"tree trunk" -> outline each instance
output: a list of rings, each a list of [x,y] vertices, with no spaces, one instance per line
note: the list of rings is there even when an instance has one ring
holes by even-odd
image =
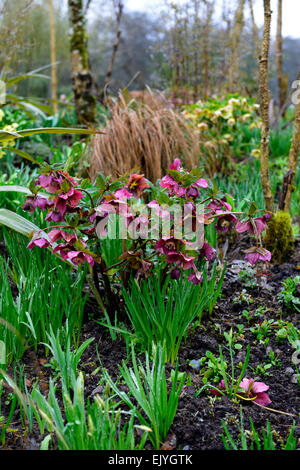
[[[261,175],[262,187],[266,206],[266,210],[273,212],[273,197],[270,184],[269,173],[269,109],[270,95],[268,85],[268,65],[270,42],[271,13],[270,4],[270,0],[264,0],[264,22],[263,39],[261,53],[259,60],[259,85],[260,107],[262,120],[261,139]]]
[[[53,1],[49,0],[49,5],[50,25],[51,47],[51,96],[53,103],[53,109],[56,114],[58,112],[57,91],[57,78],[56,55],[56,42],[55,23],[54,16]]]
[[[245,0],[239,0],[238,7],[236,11],[235,16],[234,25],[231,37],[231,52],[232,50],[231,58],[231,62],[229,70],[229,91],[234,91],[237,86],[239,78],[239,46],[242,32],[244,24],[244,10]]]
[[[214,6],[213,2],[210,2],[206,0],[204,2],[206,8],[205,25],[203,31],[204,35],[203,40],[203,100],[207,99],[209,84],[209,66],[210,62],[209,51],[209,40],[211,28],[211,22],[214,10]]]
[[[253,7],[253,1],[251,0],[249,0],[250,16],[251,14],[252,28],[254,41],[256,49],[257,58],[259,59],[260,53],[260,48],[259,39],[258,28],[255,19]]]
[[[106,90],[110,83],[112,75],[115,59],[119,45],[121,37],[121,31],[120,27],[121,21],[124,5],[121,0],[117,3],[119,4],[116,6],[117,11],[116,12],[116,37],[113,46],[112,54],[108,67],[105,80],[104,89],[104,95]]]
[[[293,185],[295,177],[297,166],[298,158],[300,150],[300,100],[298,97],[298,102],[295,109],[295,119],[293,137],[288,160],[288,170],[287,175],[289,175],[288,183],[287,185],[287,189],[284,202],[284,211],[289,212],[292,194],[293,190],[295,189]]]
[[[79,123],[88,125],[90,123],[95,123],[96,119],[96,99],[92,92],[93,86],[93,80],[89,66],[87,44],[87,38],[85,30],[85,20],[83,12],[83,7],[82,0],[68,0],[70,31],[70,44],[72,71],[72,80],[75,103],[76,114]]]
[[[278,96],[279,112],[281,111],[284,105],[285,101],[285,94],[283,74],[283,67],[282,44],[282,0],[278,0],[277,21],[276,44],[276,56],[277,74],[278,92]]]

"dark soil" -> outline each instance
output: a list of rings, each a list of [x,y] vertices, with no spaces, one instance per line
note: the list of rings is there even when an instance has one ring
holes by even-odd
[[[299,386],[295,381],[296,366],[292,363],[292,356],[295,350],[287,339],[280,341],[276,340],[276,333],[279,329],[278,321],[291,322],[295,327],[299,328],[299,314],[294,310],[287,310],[277,299],[282,280],[299,275],[300,263],[299,241],[288,259],[283,265],[262,265],[258,268],[254,281],[256,285],[249,287],[239,278],[233,265],[244,258],[242,252],[243,244],[231,249],[227,256],[229,261],[221,296],[210,318],[205,317],[200,325],[191,329],[187,343],[182,345],[179,355],[180,370],[187,373],[189,385],[184,387],[175,419],[170,432],[175,435],[176,449],[195,450],[210,450],[225,449],[221,437],[223,433],[222,420],[225,421],[235,441],[239,442],[240,402],[235,402],[226,397],[214,397],[209,389],[196,397],[195,393],[203,386],[203,370],[194,370],[189,363],[192,359],[196,360],[202,358],[208,350],[218,356],[221,344],[224,356],[228,359],[228,345],[223,334],[232,328],[241,349],[235,351],[234,362],[238,374],[238,364],[244,361],[248,344],[251,346],[250,363],[246,372],[246,377],[262,381],[269,385],[270,409],[265,409],[251,402],[242,401],[244,429],[250,430],[249,418],[250,416],[260,437],[268,419],[271,424],[274,442],[279,450],[282,442],[286,442],[292,423],[296,423],[295,434],[300,449],[300,431],[299,412],[300,406]],[[94,321],[86,321],[82,331],[82,341],[93,336],[94,341],[85,352],[80,363],[80,368],[85,374],[86,397],[91,397],[99,391],[99,376],[92,373],[99,365],[99,358],[113,379],[118,378],[118,366],[127,355],[123,340],[112,341],[107,330]],[[4,449],[38,449],[41,439],[37,427],[31,436],[24,436],[20,415],[17,411],[10,425],[16,432],[7,432]],[[40,388],[47,392],[47,384],[50,368],[46,367],[42,349],[36,356],[33,352],[27,352],[23,359],[29,390],[36,378],[40,378]],[[266,337],[260,342],[250,329],[265,320],[273,320],[270,330],[268,343],[262,344]],[[264,375],[257,367],[271,362],[265,357],[272,350],[280,363],[269,368]],[[253,301],[249,304],[234,301],[244,289]],[[92,298],[87,305],[87,313],[94,313],[95,319],[99,312]],[[253,317],[248,322],[241,313],[246,309]],[[265,310],[257,318],[252,315],[262,306]],[[4,405],[0,414],[8,415],[9,408]],[[238,324],[244,324],[244,331],[238,335]],[[0,251],[5,254],[5,248],[0,245]]]

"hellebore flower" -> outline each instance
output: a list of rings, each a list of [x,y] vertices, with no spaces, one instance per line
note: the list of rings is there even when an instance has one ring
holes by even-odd
[[[246,251],[247,255],[246,253],[245,259],[252,265],[253,265],[259,260],[266,262],[269,262],[271,259],[271,253],[267,250],[261,247],[253,247],[247,250]]]
[[[207,207],[212,213],[216,213],[217,210],[222,211],[223,207],[227,210],[225,211],[230,211],[232,210],[232,206],[228,203],[227,203],[225,199],[221,199],[223,200],[214,200],[210,202],[207,206]]]
[[[160,187],[164,187],[169,189],[169,193],[170,195],[174,194],[178,197],[182,197],[186,195],[186,188],[179,184],[169,175],[165,175],[161,180],[160,183]]]
[[[179,240],[176,239],[172,237],[168,238],[164,238],[164,237],[157,242],[155,248],[162,254],[168,254],[169,252],[173,252],[177,250]]]
[[[181,275],[181,272],[178,268],[174,268],[170,273],[170,278],[176,280],[180,279]]]
[[[51,211],[50,211],[46,217],[46,219],[47,221],[60,222],[64,220],[65,210],[64,212],[60,212],[53,210]]]
[[[51,173],[52,174],[48,175],[43,174],[39,176],[37,183],[47,191],[47,192],[52,194],[56,192],[60,189],[63,180],[62,176],[60,176],[56,177],[55,174]]]
[[[194,284],[195,285],[202,283],[203,279],[203,278],[202,274],[198,271],[194,271],[196,272],[191,272],[189,275],[188,280]]]
[[[38,246],[40,248],[47,248],[50,244],[50,242],[45,238],[33,238],[29,243],[27,246],[28,249],[33,249],[34,246]]]
[[[139,196],[138,197],[142,194],[143,190],[150,187],[146,179],[142,173],[142,175],[136,174],[131,174],[128,183],[125,187],[128,190],[135,196]]]
[[[83,264],[86,260],[92,267],[94,264],[94,258],[90,255],[82,251],[69,251],[66,255],[66,259],[68,259],[73,263],[76,265],[81,264]]]
[[[215,227],[218,232],[227,232],[229,228],[229,224],[232,222],[235,222],[237,219],[235,215],[226,213],[226,211],[218,210],[216,210],[216,215],[218,216],[217,221]]]
[[[270,214],[267,213],[263,215],[263,216],[252,219],[252,224],[250,219],[244,222],[238,221],[236,224],[235,228],[236,232],[240,233],[244,233],[245,231],[249,231],[250,233],[254,235],[258,234],[260,235],[266,227],[267,228],[268,228],[267,223],[270,219],[271,218]],[[256,228],[256,232],[253,225],[254,224]]]
[[[207,243],[205,241],[199,253],[200,258],[201,257],[204,257],[208,260],[206,261],[211,261],[217,257],[216,251]]]
[[[175,158],[174,162],[170,164],[169,169],[176,170],[176,171],[180,171],[181,167],[180,168],[181,162],[179,158]]]
[[[43,197],[33,196],[28,196],[23,206],[22,207],[23,210],[27,210],[30,212],[34,212],[35,208],[40,208],[41,210],[45,210],[52,206],[53,204],[51,200],[50,202],[47,198]]]
[[[199,179],[193,184],[199,187],[206,188],[208,187],[208,183],[207,180],[206,180],[202,178]]]
[[[255,382],[254,379],[249,379],[245,378],[240,382],[239,387],[244,390],[248,398],[254,398],[253,401],[258,404],[261,405],[265,406],[270,405],[271,401],[267,393],[264,393],[269,390],[269,386],[262,382]]]
[[[167,255],[167,262],[176,264],[179,267],[183,268],[183,270],[186,270],[191,268],[195,270],[196,270],[195,264],[194,263],[195,257],[189,257],[180,252],[179,253],[175,251],[169,251]]]
[[[49,238],[51,241],[53,243],[61,239],[63,239],[68,243],[73,243],[77,240],[77,236],[75,234],[71,234],[66,232],[62,230],[56,229],[52,229],[48,234]]]

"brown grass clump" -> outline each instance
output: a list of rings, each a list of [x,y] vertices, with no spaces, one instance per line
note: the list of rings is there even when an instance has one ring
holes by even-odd
[[[127,103],[125,97],[121,95],[119,101],[111,106],[110,115],[103,130],[104,134],[93,136],[91,141],[90,148],[91,153],[89,175],[93,181],[99,172],[108,175],[118,176],[136,167],[142,171],[149,180],[154,181],[162,177],[162,170],[168,168],[172,161],[177,157],[181,158],[186,168],[190,169],[199,164],[199,154],[200,134],[196,131],[189,128],[183,116],[166,107],[166,103],[160,98],[151,97],[151,107],[145,103],[138,104],[134,101]]]

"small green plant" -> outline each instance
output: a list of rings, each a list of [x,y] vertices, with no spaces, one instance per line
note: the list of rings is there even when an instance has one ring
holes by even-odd
[[[149,434],[149,438],[154,448],[159,449],[166,437],[170,427],[173,422],[176,412],[180,395],[185,381],[185,374],[180,374],[178,368],[178,362],[173,374],[171,387],[168,394],[167,380],[165,368],[166,354],[166,346],[152,344],[152,348],[153,361],[151,366],[148,352],[145,359],[146,364],[144,368],[141,362],[137,363],[134,347],[132,347],[132,360],[133,368],[129,369],[124,361],[119,367],[122,378],[129,389],[129,393],[120,390],[116,384],[112,381],[107,372],[105,372],[105,376],[111,387],[123,402],[128,406],[130,410],[134,410],[141,424],[152,430]],[[135,399],[138,407],[136,409],[131,397]]]
[[[267,420],[266,429],[262,431],[262,437],[260,437],[254,426],[252,419],[249,417],[250,426],[251,430],[247,432],[244,428],[243,421],[242,406],[240,412],[239,439],[238,443],[235,441],[229,431],[226,424],[223,420],[222,423],[224,433],[221,437],[226,450],[276,450],[276,446],[274,442],[272,429],[269,421]],[[295,424],[294,422],[289,433],[286,443],[281,444],[281,450],[296,450],[297,440],[294,436]]]
[[[259,341],[264,343],[265,345],[264,340],[268,338],[267,337],[271,336],[272,332],[272,327],[274,322],[273,318],[269,320],[265,320],[261,323],[260,324],[256,324],[254,327],[250,328],[250,330],[256,338]]]
[[[296,276],[293,278],[288,278],[281,283],[283,287],[279,294],[277,295],[277,299],[289,309],[296,309],[299,313],[300,311],[300,300],[299,296],[296,296],[297,291],[297,287],[300,283],[300,276]]]
[[[234,296],[233,302],[234,304],[245,305],[245,304],[248,305],[252,304],[254,301],[254,300],[251,295],[247,294],[246,290],[244,288],[235,298]]]
[[[56,373],[56,377],[61,377],[62,386],[64,390],[69,390],[72,381],[72,377],[77,375],[77,368],[82,355],[94,338],[90,338],[82,343],[78,349],[74,351],[71,350],[71,345],[70,336],[68,330],[68,322],[65,327],[64,338],[62,338],[62,332],[58,330],[56,336],[50,327],[50,333],[47,333],[49,344],[44,344],[52,353],[53,357],[49,364]],[[63,340],[65,343],[63,348],[62,346]]]
[[[209,387],[218,392],[216,393],[221,395],[226,393],[230,399],[235,399],[239,391],[239,386],[245,374],[245,372],[249,363],[250,353],[250,345],[248,345],[246,355],[244,362],[241,367],[241,371],[237,379],[235,377],[235,370],[233,357],[234,357],[233,347],[234,347],[233,333],[232,328],[226,337],[229,348],[231,370],[230,375],[227,371],[228,367],[226,362],[224,359],[222,349],[219,345],[219,360],[215,362],[213,354],[210,358],[215,364],[215,370],[221,375],[224,388],[224,393],[218,388],[207,381],[202,388],[196,393],[197,397],[201,392]]]
[[[255,271],[251,266],[247,267],[247,268],[239,270],[238,275],[240,279],[246,287],[251,288],[253,288],[257,286],[257,281],[255,277]]]

